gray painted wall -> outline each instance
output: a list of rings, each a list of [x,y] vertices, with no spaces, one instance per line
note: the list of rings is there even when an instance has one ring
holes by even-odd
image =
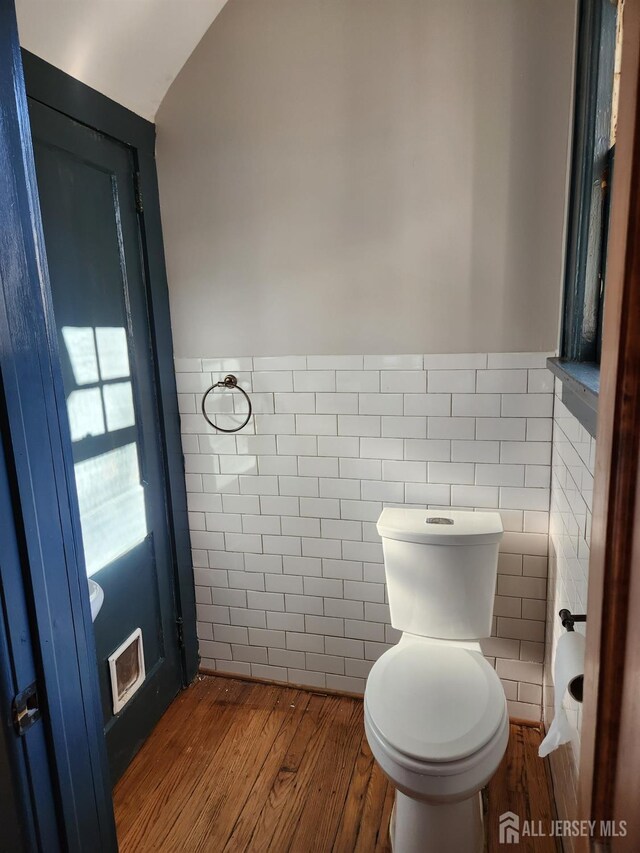
[[[171,87],[157,115],[159,173],[176,355],[324,354],[554,350],[557,344],[575,17],[575,0],[229,0]]]

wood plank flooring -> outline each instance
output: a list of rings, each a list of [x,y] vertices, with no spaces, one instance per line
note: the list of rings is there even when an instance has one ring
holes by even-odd
[[[121,853],[199,853],[267,853],[389,853],[388,828],[394,791],[374,761],[363,733],[362,700],[321,694],[279,685],[271,685],[205,675],[174,701],[114,791],[114,805]],[[488,853],[498,853],[498,815],[508,810],[532,819],[548,821],[554,814],[544,762],[536,757],[540,734],[531,727],[512,725],[509,751],[489,788]],[[536,838],[508,848],[529,853],[557,853],[553,839]]]

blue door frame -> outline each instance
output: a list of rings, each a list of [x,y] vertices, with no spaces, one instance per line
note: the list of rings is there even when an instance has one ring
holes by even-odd
[[[0,422],[3,426],[0,459],[0,505],[2,545],[0,555],[0,760],[0,795],[8,795],[0,810],[3,838],[30,851],[117,851],[117,844],[107,766],[91,618],[79,532],[68,423],[53,318],[36,183],[24,79],[13,0],[0,0]],[[185,511],[181,518],[183,483],[178,421],[170,400],[162,414],[176,524],[175,547],[179,557],[181,602],[189,625],[192,594],[184,568],[184,554],[189,545]],[[42,717],[21,737],[13,730],[11,699],[34,679],[37,686]],[[157,357],[165,390],[173,384],[168,309],[158,297],[154,302],[154,324],[166,343]],[[147,150],[140,153],[141,183],[151,202],[144,228],[160,233],[154,158]],[[151,240],[146,256],[149,279],[157,290],[165,287],[162,243]],[[185,681],[196,671],[197,655],[194,637],[186,636]],[[5,808],[12,800],[16,810]]]

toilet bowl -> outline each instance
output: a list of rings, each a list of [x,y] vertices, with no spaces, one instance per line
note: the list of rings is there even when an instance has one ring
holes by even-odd
[[[499,514],[450,512],[437,516],[438,531],[430,527],[427,518],[434,517],[421,510],[385,509],[377,526],[382,535],[392,624],[404,631],[399,642],[376,661],[368,677],[364,703],[365,732],[374,757],[397,791],[390,831],[393,853],[480,853],[484,845],[481,792],[498,767],[507,747],[509,726],[506,698],[498,676],[482,654],[478,638],[490,626],[497,567],[497,544],[503,530]],[[449,603],[454,620],[445,618]]]

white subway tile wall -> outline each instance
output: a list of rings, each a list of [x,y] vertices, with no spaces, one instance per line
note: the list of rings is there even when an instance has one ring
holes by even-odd
[[[197,599],[198,629],[203,668],[362,693],[371,664],[400,637],[389,623],[381,542],[374,526],[383,506],[400,504],[420,507],[500,510],[506,530],[501,549],[492,638],[483,640],[483,650],[503,681],[512,716],[540,720],[542,700],[553,392],[545,367],[546,353],[319,356],[176,359]],[[203,391],[230,371],[237,375],[241,387],[250,393],[256,417],[238,434],[216,433],[199,413]],[[207,399],[207,412],[224,428],[240,424],[247,404],[239,393],[219,389]]]
[[[559,610],[566,607],[575,613],[586,613],[590,546],[592,501],[595,460],[596,441],[569,411],[561,401],[561,385],[557,380],[554,407],[550,531],[549,579],[547,607],[546,646],[544,674],[544,721],[547,729],[554,715],[553,660],[557,641],[563,630],[558,617]],[[551,766],[554,779],[554,790],[559,817],[571,820],[577,818],[576,781],[580,744],[581,705],[565,695],[563,702],[573,729],[573,738],[571,743],[551,754]],[[575,630],[584,631],[585,626],[577,625]]]

